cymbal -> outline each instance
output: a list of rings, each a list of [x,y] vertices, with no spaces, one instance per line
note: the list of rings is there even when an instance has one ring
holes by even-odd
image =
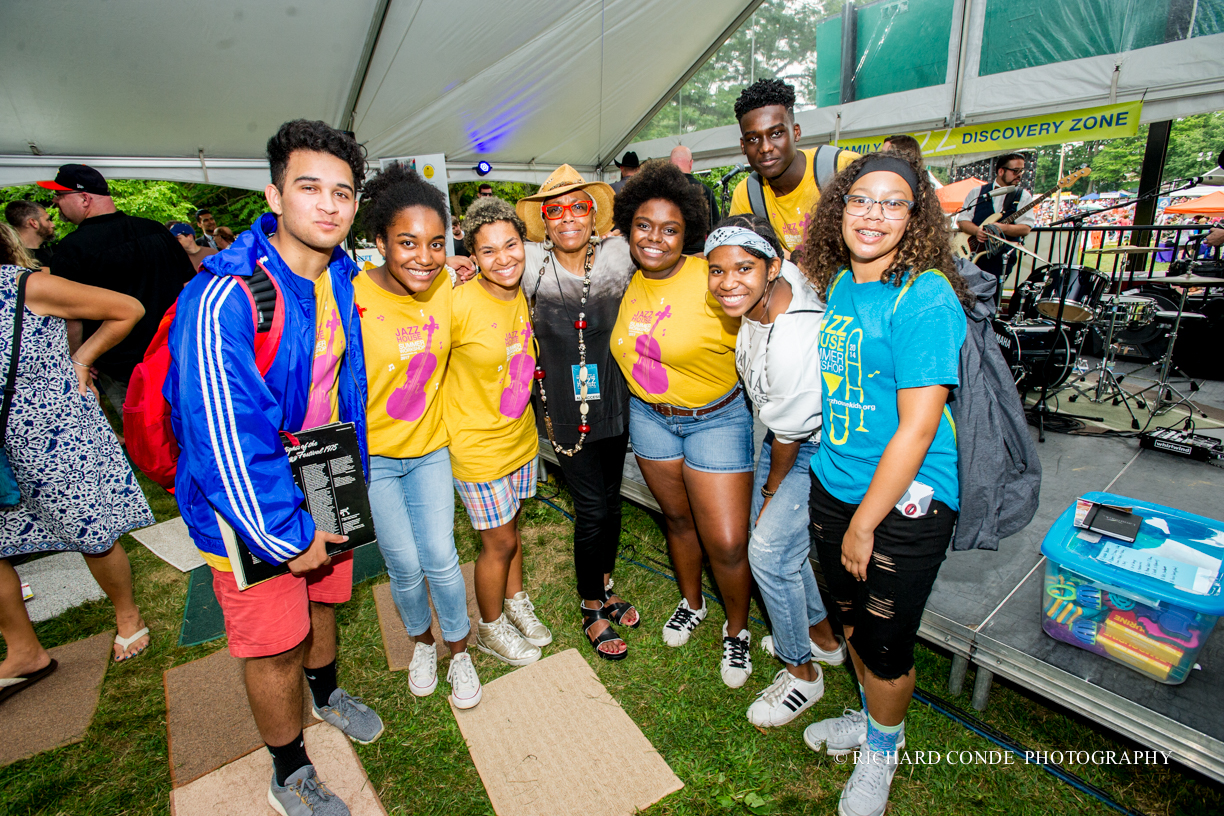
[[[1224,278],[1204,277],[1192,275],[1181,275],[1177,276],[1136,276],[1132,278],[1122,278],[1126,282],[1156,283],[1177,286],[1203,287],[1224,286]]]
[[[1106,248],[1086,249],[1084,253],[1109,254],[1133,254],[1159,252],[1169,248],[1163,247],[1116,246],[1118,247]]]

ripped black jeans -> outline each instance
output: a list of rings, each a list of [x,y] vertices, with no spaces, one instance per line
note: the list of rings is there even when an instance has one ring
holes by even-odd
[[[933,499],[926,515],[912,520],[893,508],[875,530],[873,551],[864,583],[857,580],[841,564],[842,539],[858,506],[843,502],[830,494],[813,473],[809,501],[811,541],[834,603],[831,611],[843,627],[854,627],[850,642],[866,667],[881,680],[894,680],[908,673],[914,664],[914,647],[922,613],[954,532],[957,513],[943,503]]]

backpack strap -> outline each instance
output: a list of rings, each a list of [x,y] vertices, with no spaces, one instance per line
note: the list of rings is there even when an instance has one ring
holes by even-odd
[[[16,378],[20,356],[20,351],[26,295],[26,287],[31,271],[22,271],[17,278],[17,289],[12,343],[11,344],[10,359],[4,389],[2,409],[0,407],[0,447],[6,439],[7,424],[13,397],[15,393]]]
[[[835,287],[849,270],[846,268],[842,268],[829,285],[825,293],[824,301],[827,304],[831,297],[833,291]]]
[[[823,190],[833,179],[837,172],[838,161],[843,149],[830,145],[820,145],[815,152],[813,173],[818,190]]]
[[[284,298],[279,286],[261,262],[257,262],[258,270],[250,276],[239,276],[239,280],[247,294],[252,306],[255,332],[254,348],[256,365],[261,375],[265,375],[270,368],[278,350],[284,327]]]
[[[920,272],[912,277],[903,284],[894,304],[892,312],[895,313],[902,298],[908,291],[912,285],[924,272]],[[944,273],[937,269],[925,270],[931,272],[943,279],[952,288],[950,281]]]
[[[765,219],[769,221],[769,216],[764,196],[762,178],[758,172],[754,171],[749,174],[746,180],[746,186],[751,210],[753,214]]]

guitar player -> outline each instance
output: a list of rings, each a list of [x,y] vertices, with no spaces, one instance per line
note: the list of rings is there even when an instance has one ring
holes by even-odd
[[[1032,209],[1016,218],[1016,223],[1000,223],[984,224],[991,216],[998,215],[1001,222],[1032,201],[1032,193],[1017,186],[1027,165],[1024,156],[1015,152],[997,157],[995,164],[995,178],[993,182],[973,189],[965,199],[964,207],[971,220],[960,220],[957,226],[960,231],[981,241],[986,241],[992,231],[1011,241],[1022,242],[1035,224],[1035,214]],[[997,305],[1001,292],[1002,283],[1010,272],[1017,253],[1013,249],[990,257],[984,256],[975,262],[983,271],[995,276],[998,280],[995,299]],[[1014,191],[1002,196],[989,196],[992,190],[1012,186],[1017,187]]]

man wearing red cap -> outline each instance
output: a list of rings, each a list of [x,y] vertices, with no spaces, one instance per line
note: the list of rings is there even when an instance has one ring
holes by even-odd
[[[80,164],[61,165],[54,181],[40,181],[38,185],[55,192],[52,203],[65,219],[79,226],[57,246],[53,273],[76,282],[105,288],[135,297],[145,307],[145,315],[126,338],[99,358],[94,365],[102,375],[99,381],[116,410],[121,410],[131,372],[142,359],[163,315],[196,271],[184,250],[164,226],[152,220],[127,215],[116,209],[107,181],[96,169]],[[70,324],[69,338],[73,350],[99,327],[97,322],[86,321],[74,331]]]

